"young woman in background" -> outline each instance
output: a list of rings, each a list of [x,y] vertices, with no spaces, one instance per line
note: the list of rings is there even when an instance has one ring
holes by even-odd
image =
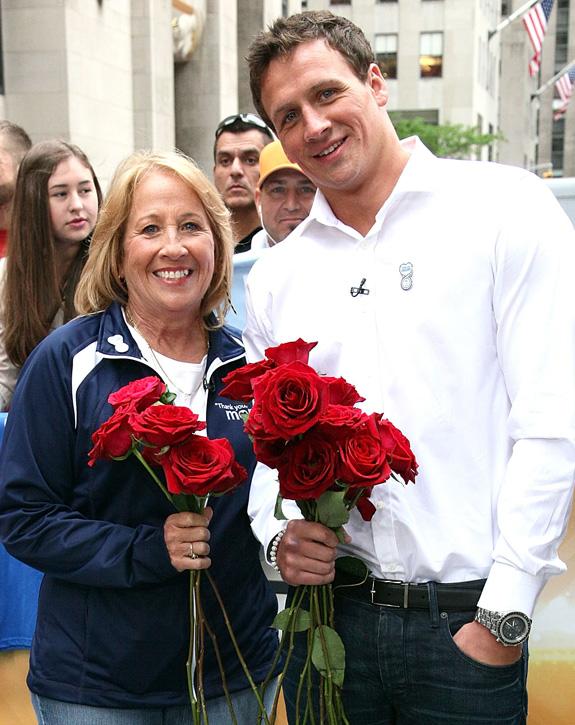
[[[95,225],[101,200],[101,190],[92,166],[83,151],[75,145],[58,140],[40,142],[31,148],[22,161],[17,178],[11,223],[9,256],[0,262],[0,410],[8,410],[20,369],[33,348],[52,330],[76,316],[74,294],[79,277],[85,263],[90,237]]]

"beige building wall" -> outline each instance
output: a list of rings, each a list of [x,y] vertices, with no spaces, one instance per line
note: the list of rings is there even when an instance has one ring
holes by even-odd
[[[140,148],[172,149],[175,145],[174,72],[172,29],[170,19],[172,11],[172,0],[131,0],[132,76],[133,122],[134,146]]]
[[[498,41],[487,44],[487,31],[496,25],[499,15],[500,3],[496,0],[444,0],[433,2],[422,0],[401,0],[397,2],[377,3],[372,0],[353,0],[352,5],[330,5],[329,0],[308,0],[308,9],[326,9],[349,18],[361,27],[373,47],[376,34],[398,33],[398,79],[387,79],[390,92],[389,111],[437,111],[439,123],[458,123],[474,127],[481,117],[483,131],[497,128],[499,46]],[[419,58],[420,52],[420,35],[424,32],[443,32],[443,76],[436,78],[420,78]]]
[[[168,0],[2,0],[2,24],[5,94],[2,100],[5,116],[25,128],[34,141],[60,136],[77,144],[86,152],[105,186],[118,162],[136,147],[174,147],[173,70],[171,30],[171,4]]]
[[[538,159],[539,163],[553,162],[553,153],[554,135],[560,133],[562,137],[563,149],[563,164],[561,168],[554,164],[552,170],[554,175],[575,176],[575,102],[574,98],[569,105],[563,121],[559,123],[554,122],[551,108],[553,103],[553,85],[540,96],[539,112]],[[541,83],[550,78],[560,69],[556,56],[555,35],[556,13],[552,14],[549,30],[549,44],[544,49],[541,78]],[[569,16],[568,39],[567,61],[575,61],[575,0],[569,0]]]
[[[245,61],[251,41],[256,33],[265,26],[265,0],[242,0],[237,16],[238,71],[238,112],[249,112],[254,110],[249,84],[249,74],[248,67]],[[277,2],[273,2],[275,12],[274,17],[282,13]]]
[[[501,54],[501,71],[499,109],[499,130],[504,138],[499,142],[497,160],[503,163],[533,169],[535,164],[537,113],[536,103],[531,100],[531,95],[536,88],[536,83],[528,74],[528,64],[532,53],[523,24],[519,18],[503,29],[500,34]],[[514,11],[523,4],[523,0],[515,0],[509,10]]]
[[[528,73],[528,63],[533,54],[523,23],[518,19],[501,31],[502,56],[500,106],[500,129],[505,138],[499,145],[499,161],[525,167],[541,175],[547,172],[567,176],[575,176],[575,103],[571,102],[565,115],[563,137],[564,151],[562,168],[552,168],[554,135],[559,133],[562,126],[553,120],[553,113],[555,93],[553,82],[545,91],[534,97],[535,92],[544,86],[560,69],[561,63],[556,62],[556,33],[558,2],[555,2],[543,43],[540,75],[536,78],[531,78]],[[567,60],[575,60],[575,0],[569,0],[568,51]],[[516,10],[524,4],[524,0],[513,0],[509,10]]]
[[[194,158],[207,175],[211,178],[213,163],[213,142],[215,128],[221,119],[238,111],[238,60],[237,37],[237,7],[235,2],[228,0],[207,0],[206,11],[206,20],[201,41],[190,60],[176,66],[175,79],[176,146]]]

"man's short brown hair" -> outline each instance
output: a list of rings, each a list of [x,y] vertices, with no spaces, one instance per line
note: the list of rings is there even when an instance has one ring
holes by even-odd
[[[324,40],[333,49],[341,53],[361,82],[366,80],[370,64],[374,62],[373,50],[360,28],[346,18],[335,15],[328,11],[308,11],[274,21],[267,30],[259,33],[251,44],[247,58],[250,74],[250,85],[254,104],[260,116],[273,128],[273,125],[262,104],[261,97],[261,85],[263,76],[272,61],[279,57],[289,55],[298,45],[315,40]]]
[[[0,120],[0,144],[12,157],[17,168],[23,157],[31,147],[32,143],[30,138],[24,129],[16,124],[6,120]]]

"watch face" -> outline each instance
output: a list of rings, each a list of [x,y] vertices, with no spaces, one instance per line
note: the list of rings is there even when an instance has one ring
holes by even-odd
[[[530,620],[523,614],[519,612],[511,612],[502,617],[499,623],[499,638],[506,644],[518,644],[524,641],[528,636],[530,629]]]

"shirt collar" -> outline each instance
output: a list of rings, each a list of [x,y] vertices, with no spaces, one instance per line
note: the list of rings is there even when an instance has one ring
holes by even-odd
[[[401,195],[413,192],[427,192],[437,188],[436,170],[431,168],[437,160],[433,153],[424,145],[418,137],[412,136],[400,141],[401,147],[409,152],[410,156],[392,192],[379,211],[376,217],[376,223],[383,214],[397,199]],[[298,227],[300,233],[315,222],[325,226],[335,227],[359,237],[357,232],[341,222],[334,213],[322,192],[318,189],[309,215]]]

